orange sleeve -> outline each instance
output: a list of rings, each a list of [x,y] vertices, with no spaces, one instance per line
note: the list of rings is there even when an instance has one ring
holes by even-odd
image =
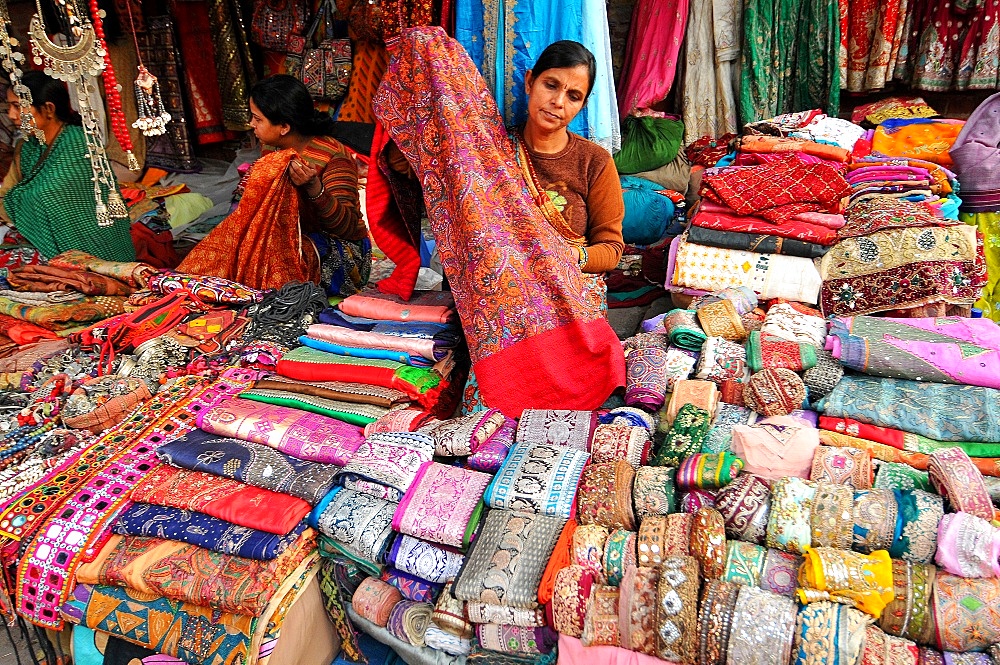
[[[583,272],[594,273],[607,272],[616,268],[621,258],[624,248],[622,225],[625,211],[622,191],[618,174],[613,161],[609,156],[607,162],[590,187],[587,196],[588,229],[586,234],[588,261],[583,268]]]
[[[356,163],[351,155],[342,148],[330,156],[320,175],[324,190],[317,199],[309,199],[306,204],[311,206],[324,232],[345,240],[359,240],[365,237],[367,233],[362,217],[358,188],[358,175]]]

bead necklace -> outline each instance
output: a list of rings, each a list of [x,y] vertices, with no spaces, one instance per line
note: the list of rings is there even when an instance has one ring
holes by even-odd
[[[93,172],[96,217],[98,226],[102,228],[112,226],[116,220],[128,218],[128,212],[115,185],[115,178],[99,135],[97,115],[90,101],[97,91],[94,79],[104,71],[106,51],[99,41],[93,25],[84,17],[80,17],[80,27],[74,25],[72,33],[79,31],[78,40],[74,45],[65,47],[57,45],[50,40],[45,28],[40,0],[36,0],[37,13],[30,19],[29,36],[35,53],[33,62],[44,67],[45,74],[75,86],[88,154]],[[102,190],[102,185],[108,192],[106,202]]]
[[[24,62],[24,55],[15,50],[20,43],[7,32],[10,21],[6,0],[0,0],[0,63],[8,73],[12,90],[18,98],[18,102],[20,106],[20,129],[23,135],[27,136],[33,134],[44,146],[45,140],[45,135],[35,124],[34,117],[31,111],[33,100],[30,89],[21,82],[20,78],[23,72],[21,68]]]

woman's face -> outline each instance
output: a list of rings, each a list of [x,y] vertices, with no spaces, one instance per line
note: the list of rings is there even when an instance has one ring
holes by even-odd
[[[18,98],[11,88],[8,88],[6,95],[6,100],[8,104],[8,117],[17,128],[20,125],[21,119],[20,103]]]
[[[251,116],[250,124],[256,137],[265,145],[272,146],[280,146],[283,142],[285,136],[288,132],[288,125],[276,125],[266,118],[251,98],[249,105]]]
[[[533,124],[535,129],[547,133],[563,129],[572,121],[582,108],[586,100],[589,83],[589,70],[584,64],[571,67],[546,69],[537,78],[530,70],[526,76],[526,88],[528,96],[528,123]]]

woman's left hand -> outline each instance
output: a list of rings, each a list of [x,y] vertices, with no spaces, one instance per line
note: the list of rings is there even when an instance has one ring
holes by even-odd
[[[323,186],[318,175],[318,170],[299,159],[294,159],[289,164],[288,170],[289,176],[293,184],[298,187],[304,187],[305,191],[308,196],[316,196]]]

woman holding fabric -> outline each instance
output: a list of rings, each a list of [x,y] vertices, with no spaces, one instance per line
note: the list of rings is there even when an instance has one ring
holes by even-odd
[[[117,219],[107,228],[98,225],[94,192],[94,176],[79,115],[72,111],[66,86],[40,71],[27,71],[20,80],[31,92],[31,109],[22,109],[17,95],[10,88],[7,93],[8,115],[16,127],[20,125],[22,112],[30,112],[36,134],[25,138],[16,146],[13,162],[0,187],[0,221],[15,228],[46,260],[69,249],[77,249],[106,260],[128,262],[136,259],[128,218]]]
[[[359,291],[367,281],[371,265],[371,247],[360,211],[357,165],[343,145],[329,136],[334,124],[328,115],[315,111],[309,91],[296,77],[278,74],[258,82],[250,91],[251,128],[265,147],[264,155],[252,167],[237,209],[192,250],[177,269],[181,272],[225,277],[257,289],[277,288],[290,281],[309,281],[322,284],[333,295],[350,295]]]
[[[516,418],[524,408],[595,409],[625,380],[622,348],[604,315],[605,288],[599,273],[615,268],[624,246],[621,233],[624,206],[616,170],[609,152],[567,131],[567,126],[584,106],[596,76],[594,56],[577,42],[557,42],[545,50],[527,77],[528,121],[508,137],[494,101],[478,71],[461,46],[437,27],[406,30],[394,45],[389,71],[374,101],[377,147],[388,147],[391,138],[417,176],[442,261],[470,347],[474,372],[484,403]],[[400,242],[408,232],[390,216],[372,217],[374,238],[393,259],[391,247],[408,259]],[[395,275],[379,287],[408,296],[407,285]],[[383,166],[394,160],[386,153]]]

